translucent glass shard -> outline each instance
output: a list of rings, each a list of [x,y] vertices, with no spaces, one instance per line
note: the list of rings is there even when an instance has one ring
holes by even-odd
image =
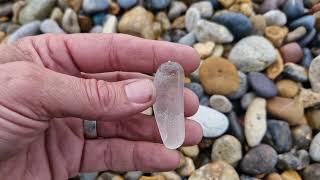
[[[184,84],[184,73],[183,69],[179,63],[169,61],[161,65],[157,71],[155,77],[154,82],[156,89],[156,101],[153,107],[156,121],[158,126],[163,143],[167,148],[172,149],[176,149],[182,145],[185,137],[184,100],[183,92]]]

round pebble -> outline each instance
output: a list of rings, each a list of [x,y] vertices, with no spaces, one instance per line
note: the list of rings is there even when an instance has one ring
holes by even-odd
[[[193,45],[193,47],[197,52],[200,56],[201,59],[208,58],[206,57],[210,56],[215,46],[215,43],[210,41],[203,43],[197,43]]]
[[[230,101],[225,96],[219,95],[212,95],[210,98],[210,106],[214,109],[223,113],[227,113],[231,111],[232,109],[232,105]]]
[[[255,175],[265,173],[271,172],[274,168],[276,166],[277,160],[277,154],[275,150],[270,146],[268,145],[262,144],[255,147],[254,147],[250,150],[248,152],[241,161],[240,168],[244,173]]]
[[[283,121],[275,120],[268,120],[267,123],[267,131],[264,140],[265,143],[268,144],[274,148],[278,153],[282,153],[287,152],[291,149],[292,145],[292,142],[291,131],[288,123]]]
[[[241,13],[227,12],[226,13],[222,13],[218,15],[213,17],[213,21],[214,21],[228,28],[233,35],[236,41],[237,40],[238,40],[249,35],[252,30],[252,24],[249,18]]]
[[[207,94],[215,94],[226,95],[234,93],[237,91],[240,85],[240,80],[239,75],[235,66],[227,60],[223,58],[217,57],[210,57],[203,62],[200,67],[199,76],[200,74],[200,80]]]
[[[309,77],[313,92],[314,91],[320,93],[320,70],[319,72],[320,66],[320,56],[319,56],[315,58],[310,65],[309,72]]]
[[[282,10],[287,16],[290,19],[294,19],[299,17],[303,15],[304,13],[304,5],[302,0],[287,0],[286,3],[284,3]]]
[[[180,1],[172,1],[170,7],[169,11],[168,12],[168,16],[170,20],[172,20],[178,17],[187,10],[187,7],[185,3]]]
[[[264,38],[259,36],[250,36],[245,38],[244,38],[237,43],[232,49],[229,55],[229,60],[236,65],[238,69],[244,72],[259,71],[263,70],[273,63],[276,59],[277,57],[277,53],[276,51],[270,42]]]
[[[188,179],[189,180],[203,180],[218,179],[225,180],[223,179],[230,180],[240,180],[239,177],[239,176],[234,168],[227,163],[223,161],[215,161],[215,162],[207,164],[201,167],[194,172]]]
[[[261,97],[266,98],[271,98],[277,95],[277,88],[273,82],[268,77],[261,73],[255,72],[250,72],[248,75],[248,81],[251,87],[255,92],[255,94]]]
[[[302,180],[301,176],[299,175],[297,171],[292,170],[288,170],[288,171],[283,172],[281,175],[282,180]]]
[[[190,176],[195,170],[195,166],[192,159],[188,157],[185,157],[185,164],[181,167],[176,170],[178,174],[184,177],[185,176]]]
[[[278,90],[279,96],[287,98],[292,98],[296,96],[298,94],[299,90],[299,85],[294,81],[286,79],[285,79],[278,81],[276,84]]]
[[[290,43],[285,45],[280,48],[280,51],[285,62],[288,62],[297,63],[301,61],[303,57],[303,51],[299,44],[297,43]]]
[[[203,96],[204,95],[204,91],[202,86],[201,85],[201,84],[194,82],[187,84],[184,86],[189,89],[195,93],[199,98]]]
[[[262,98],[255,98],[249,106],[246,112],[245,116],[244,125],[244,129],[246,140],[249,146],[252,147],[259,145],[265,134],[267,129],[266,114],[266,100]]]
[[[185,146],[180,148],[180,151],[185,155],[192,158],[197,157],[199,153],[199,149],[198,145],[193,145],[195,146]]]
[[[204,106],[200,105],[198,110],[196,114],[189,118],[196,121],[202,126],[203,132],[203,136],[206,137],[217,137],[221,135],[227,131],[229,124],[228,118],[223,114],[211,108]]]
[[[267,26],[274,26],[272,25],[278,26],[282,26],[286,24],[287,22],[287,18],[286,16],[282,11],[278,10],[273,10],[269,11],[263,14],[263,15],[265,18]]]
[[[242,158],[242,147],[240,142],[234,137],[230,135],[225,135],[215,140],[215,141],[212,148],[211,158],[213,161],[222,160],[231,165],[235,167]]]
[[[318,133],[314,138],[311,143],[309,151],[310,157],[311,157],[313,161],[318,162],[320,162],[320,133]]]

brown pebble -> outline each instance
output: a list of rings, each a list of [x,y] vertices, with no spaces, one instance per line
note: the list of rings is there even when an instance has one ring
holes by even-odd
[[[299,26],[301,27],[298,27],[292,31],[287,34],[285,41],[287,43],[293,42],[299,39],[304,36],[307,32],[306,28],[303,26]]]
[[[266,178],[266,180],[282,180],[282,176],[281,178],[280,174],[276,173],[273,173],[269,174]]]
[[[219,57],[209,57],[204,61],[200,67],[199,76],[200,74],[200,80],[206,92],[210,95],[215,94],[226,95],[231,94],[237,91],[240,85],[240,78],[236,68],[234,64],[231,63],[226,59]]]
[[[286,79],[285,79],[278,81],[276,84],[278,91],[279,95],[282,97],[288,98],[292,98],[296,96],[298,94],[299,90],[299,85],[294,81]]]
[[[161,175],[157,175],[155,176],[143,176],[138,179],[140,180],[165,180],[165,178]]]
[[[268,26],[265,30],[265,36],[272,42],[275,47],[280,47],[282,45],[285,38],[288,33],[288,30],[289,29],[278,26]]]
[[[263,35],[265,31],[266,25],[266,21],[264,16],[262,15],[253,15],[255,16],[251,16],[250,19],[253,25],[253,34],[259,35]]]
[[[226,8],[228,8],[236,1],[234,0],[218,0],[222,5],[223,6]]]
[[[266,73],[267,77],[273,80],[275,79],[283,72],[284,68],[284,64],[283,59],[279,51],[277,49],[277,57],[276,61],[267,68]]]
[[[311,109],[309,110],[308,110],[306,114],[309,125],[314,129],[315,129],[319,130],[320,128],[320,109]]]
[[[282,179],[285,180],[302,180],[302,179],[298,173],[297,171],[292,170],[288,170],[284,172],[281,174]]]
[[[294,43],[290,43],[285,45],[280,48],[280,51],[285,62],[288,63],[288,62],[297,63],[301,61],[303,57],[303,51],[299,44],[295,42]]]
[[[172,28],[179,29],[181,29],[185,28],[185,16],[181,16],[177,18],[173,21],[172,26]]]
[[[88,32],[92,29],[93,23],[91,19],[92,18],[90,18],[87,16],[80,16],[79,15],[78,20],[80,26],[81,32]]]
[[[113,2],[112,1],[108,10],[109,13],[115,15],[119,14],[120,10],[120,7],[118,3]]]
[[[300,101],[293,99],[279,97],[275,97],[273,98],[268,100],[267,103],[267,110],[269,114],[275,117],[288,122],[291,125],[296,125],[303,124],[305,123],[304,110],[302,103]]]

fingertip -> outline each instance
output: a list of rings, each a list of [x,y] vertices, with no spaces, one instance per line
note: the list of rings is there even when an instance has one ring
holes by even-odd
[[[186,145],[194,145],[199,144],[202,139],[203,135],[203,131],[201,125],[197,122],[193,120],[186,120],[186,123],[188,123],[188,126],[186,126],[186,137],[189,139],[186,139]]]
[[[185,112],[185,116],[188,117],[189,117],[195,114],[197,111],[199,107],[199,100],[197,95],[190,90],[186,88],[184,88],[184,98]]]

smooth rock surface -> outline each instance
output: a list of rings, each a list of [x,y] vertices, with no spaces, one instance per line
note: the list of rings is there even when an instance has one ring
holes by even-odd
[[[287,22],[287,18],[286,16],[282,11],[278,10],[273,10],[269,11],[262,15],[265,17],[267,26],[277,25],[278,26],[282,26],[286,24]]]
[[[232,105],[230,101],[229,101],[227,97],[220,95],[214,95],[210,97],[210,106],[214,109],[223,113],[227,113],[231,111],[233,106]]]
[[[71,33],[80,33],[81,31],[76,12],[75,12],[70,8],[68,8],[65,12],[62,21],[62,27],[66,32]]]
[[[277,89],[275,85],[272,80],[270,80],[267,76],[262,73],[256,72],[250,72],[248,75],[248,81],[251,87],[254,91],[256,95],[257,95],[264,98],[271,98],[277,95]]]
[[[21,10],[19,14],[19,21],[21,24],[25,24],[30,22],[38,20],[42,20],[48,17],[54,7],[56,0],[29,0],[26,6],[24,6]]]
[[[316,164],[312,164],[305,168],[303,172],[303,179],[306,180],[319,180],[320,178],[320,163],[314,163]]]
[[[305,150],[301,150],[297,151],[293,150],[292,151],[284,154],[280,154],[278,157],[278,159],[277,168],[278,168],[282,170],[301,170],[305,168],[305,167],[309,165],[310,161],[309,155],[307,151]]]
[[[311,142],[313,136],[312,135],[312,130],[310,126],[306,125],[300,125],[293,128],[292,129],[292,135],[294,147],[297,149],[308,149]]]
[[[320,133],[318,133],[314,138],[311,143],[309,151],[310,157],[311,157],[313,161],[318,162],[320,162]]]
[[[302,66],[292,63],[286,63],[284,67],[283,74],[287,77],[293,80],[300,82],[304,82],[308,81],[308,74],[305,68]]]
[[[201,17],[200,11],[198,9],[194,8],[189,8],[186,13],[185,18],[185,22],[186,30],[187,28],[188,32],[192,32],[196,27],[198,22],[200,21]]]
[[[190,8],[194,8],[198,9],[202,18],[208,18],[212,16],[214,10],[212,5],[210,1],[199,1],[201,2],[197,2],[191,5]]]
[[[282,153],[287,152],[291,149],[292,145],[292,142],[291,131],[288,123],[283,121],[277,120],[268,120],[267,123],[267,131],[263,141],[264,142],[267,144],[268,144],[274,148],[278,153]]]
[[[248,90],[249,86],[247,78],[247,75],[244,73],[240,71],[238,71],[240,79],[240,85],[238,89],[235,93],[228,95],[228,98],[233,99],[238,99],[242,97]]]
[[[313,92],[314,91],[320,93],[320,70],[319,72],[320,66],[320,56],[319,56],[315,58],[311,63],[309,70],[309,77]]]
[[[48,33],[63,34],[65,33],[59,26],[57,22],[51,19],[47,19],[43,21],[40,26],[40,29],[42,33]]]
[[[89,14],[105,10],[109,7],[109,1],[107,0],[83,0],[83,2],[82,7],[85,12]]]
[[[20,28],[10,35],[7,41],[7,43],[12,43],[18,40],[19,39],[24,37],[36,35],[40,33],[40,26],[41,22],[39,21],[34,21],[30,23],[28,23],[26,24],[20,27]]]

